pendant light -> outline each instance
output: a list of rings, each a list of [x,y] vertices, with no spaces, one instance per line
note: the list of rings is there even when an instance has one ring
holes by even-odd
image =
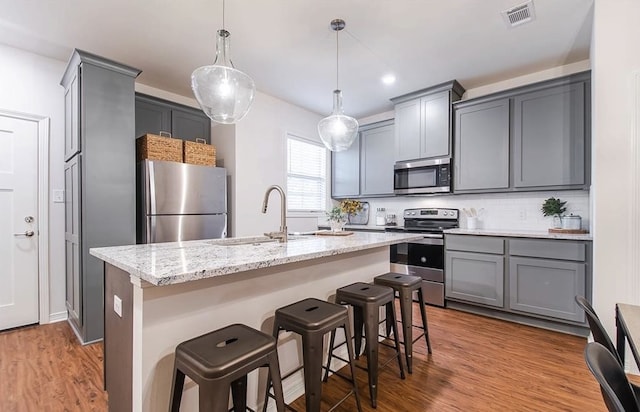
[[[248,75],[234,68],[229,51],[230,34],[225,28],[224,20],[225,8],[225,1],[223,0],[223,7],[222,14],[223,20],[222,29],[217,31],[216,56],[213,65],[198,67],[191,75],[191,85],[195,96],[204,113],[215,122],[226,124],[232,124],[243,118],[247,114],[255,96],[255,83]]]
[[[344,29],[346,23],[341,19],[333,19],[330,24],[331,29],[336,32],[336,90],[333,91],[333,110],[331,115],[322,119],[318,124],[318,131],[321,139],[327,148],[332,151],[337,152],[348,149],[356,138],[358,131],[358,123],[354,118],[344,115],[342,101],[342,93],[338,86],[338,71],[339,67],[338,52],[338,32]]]

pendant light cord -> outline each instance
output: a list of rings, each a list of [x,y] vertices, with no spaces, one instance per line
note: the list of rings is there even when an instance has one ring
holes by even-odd
[[[339,90],[339,39],[339,30],[336,30],[336,90]]]
[[[225,24],[225,0],[223,0],[222,3],[223,3],[222,8],[222,29],[224,30],[226,29]]]

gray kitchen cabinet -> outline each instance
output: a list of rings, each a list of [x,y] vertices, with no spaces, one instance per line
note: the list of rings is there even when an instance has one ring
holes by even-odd
[[[161,131],[170,132],[173,137],[185,140],[195,141],[197,139],[203,139],[210,144],[211,140],[211,124],[210,120],[201,110],[182,105],[157,98],[141,94],[136,94],[135,101],[135,136],[137,137],[148,133],[157,134]]]
[[[448,306],[481,314],[581,335],[588,333],[583,312],[574,301],[576,294],[591,298],[591,242],[579,240],[548,239],[451,234],[445,234],[445,287]]]
[[[66,270],[66,303],[69,321],[73,323],[77,329],[81,327],[82,311],[81,302],[82,278],[80,275],[82,257],[80,251],[80,224],[81,222],[80,211],[81,182],[80,178],[81,160],[82,155],[77,155],[69,161],[65,163],[64,170],[65,208],[65,242]]]
[[[79,120],[77,115],[79,102],[79,86],[78,75],[80,68],[78,68],[70,74],[69,85],[65,91],[65,135],[64,160],[67,161],[80,151],[80,145]]]
[[[586,148],[585,117],[585,82],[571,84],[558,86],[516,96],[513,98],[514,106],[513,150],[514,156],[514,188],[585,185],[585,152]]]
[[[457,81],[453,80],[442,84],[391,99],[395,106],[395,161],[400,161],[451,156],[451,103],[460,99],[465,90]]]
[[[454,104],[454,192],[459,193],[552,190],[565,189],[588,189],[590,176],[590,72],[585,72],[538,83]]]
[[[161,104],[160,103],[136,96],[135,105],[135,136],[137,137],[149,133],[158,135],[160,131],[163,131],[171,133],[171,109],[169,106]]]
[[[450,155],[451,135],[451,104],[448,91],[445,91],[421,98],[421,131],[421,149],[420,158],[444,157]]]
[[[460,107],[455,110],[454,159],[454,192],[466,191],[509,188],[509,99],[500,99],[498,100]]]
[[[585,296],[586,274],[586,267],[585,263],[534,258],[510,257],[509,262],[509,306],[512,310],[541,315],[577,322],[585,322],[584,311],[576,304],[574,299],[576,295]]]
[[[395,161],[400,161],[419,158],[421,153],[420,147],[421,139],[421,102],[419,98],[414,100],[405,102],[400,104],[396,104],[395,109]]]
[[[392,155],[394,144],[394,126],[393,122],[385,122],[386,124],[381,126],[370,128],[364,128],[360,134],[360,164],[361,168],[360,173],[360,196],[393,195],[394,159]]]
[[[393,171],[394,159],[393,155],[394,143],[394,120],[389,120],[367,125],[361,127],[358,136],[350,148],[345,151],[337,152],[332,152],[332,175],[331,192],[333,198],[347,198],[385,196],[393,195]]]
[[[487,254],[453,251],[446,250],[445,297],[502,308],[504,304],[504,256]]]
[[[331,153],[332,161],[332,198],[357,197],[360,193],[360,138],[358,136],[349,149],[343,151]]]
[[[103,337],[104,310],[103,305],[103,262],[89,254],[89,249],[95,247],[135,244],[135,155],[134,82],[140,71],[131,67],[79,50],[74,50],[60,84],[65,88],[65,109],[74,113],[65,113],[65,119],[78,119],[79,151],[65,162],[65,175],[66,202],[65,209],[66,294],[70,323],[83,342],[97,341]],[[67,104],[66,95],[78,87],[78,104]],[[72,128],[65,128],[65,133],[73,133]],[[72,137],[65,135],[65,142]]]

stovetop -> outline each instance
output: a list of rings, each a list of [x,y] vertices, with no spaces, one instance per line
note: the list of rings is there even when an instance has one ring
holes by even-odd
[[[459,214],[457,209],[422,208],[420,209],[406,209],[403,214],[404,220],[404,226],[399,226],[395,228],[387,228],[386,231],[407,232],[414,232],[430,234],[442,234],[445,229],[459,228]]]

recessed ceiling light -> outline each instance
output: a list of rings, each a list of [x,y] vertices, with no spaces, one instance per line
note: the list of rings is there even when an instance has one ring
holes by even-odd
[[[390,85],[394,83],[395,83],[396,79],[395,75],[391,74],[386,74],[388,75],[383,76],[381,80],[386,85]]]

